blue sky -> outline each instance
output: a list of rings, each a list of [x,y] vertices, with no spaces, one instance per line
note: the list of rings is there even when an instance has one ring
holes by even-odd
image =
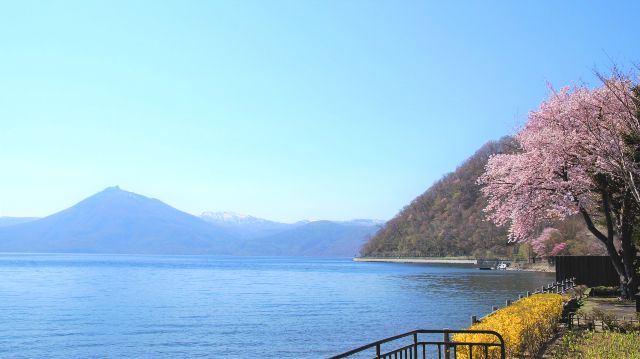
[[[607,70],[613,62],[625,67],[640,62],[636,14],[640,13],[638,2],[585,2],[327,1],[32,1],[1,2],[0,15],[0,216],[45,216],[112,185],[159,199],[187,212],[229,210],[277,220],[370,218],[389,219],[444,174],[451,171],[485,142],[514,132],[547,93],[546,81],[558,86],[579,82],[596,84],[593,69]]]

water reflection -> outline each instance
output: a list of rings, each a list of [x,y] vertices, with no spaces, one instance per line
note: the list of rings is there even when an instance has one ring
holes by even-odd
[[[496,271],[482,271],[464,266],[414,265],[382,263],[354,263],[350,259],[258,257],[59,255],[0,255],[0,323],[0,357],[152,357],[156,358],[234,356],[240,357],[287,358],[323,357],[380,338],[419,328],[460,328],[468,325],[470,315],[483,315],[496,305],[552,280],[549,274]]]

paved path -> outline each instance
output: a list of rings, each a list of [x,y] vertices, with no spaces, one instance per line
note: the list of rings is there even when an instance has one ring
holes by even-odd
[[[635,308],[635,301],[623,301],[616,298],[608,298],[590,297],[585,300],[583,305],[579,311],[587,315],[592,315],[595,308],[607,313],[615,315],[617,319],[627,318],[627,319],[631,318],[635,319],[636,315]]]

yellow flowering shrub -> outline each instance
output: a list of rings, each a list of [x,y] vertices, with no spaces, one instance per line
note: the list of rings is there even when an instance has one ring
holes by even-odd
[[[526,353],[537,353],[553,333],[561,319],[563,304],[562,296],[558,294],[537,294],[519,300],[508,306],[500,309],[492,313],[479,322],[467,328],[471,330],[492,330],[501,334],[504,340],[507,357],[515,357]],[[471,334],[463,333],[454,335],[454,342],[497,342],[495,336],[484,334]],[[458,358],[469,359],[483,358],[485,353],[478,347],[473,348],[473,358],[469,358],[469,347],[461,346],[457,350]],[[493,347],[489,349],[490,358],[500,358],[500,352],[498,347]]]

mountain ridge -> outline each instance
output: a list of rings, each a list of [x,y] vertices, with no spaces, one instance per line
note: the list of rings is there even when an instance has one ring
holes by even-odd
[[[341,222],[324,220],[310,222],[303,225],[297,226],[289,230],[274,234],[260,239],[261,245],[269,249],[264,252],[268,255],[276,253],[288,253],[302,255],[345,256],[357,256],[363,246],[369,238],[379,230],[380,225],[368,226],[357,223]]]
[[[0,226],[0,251],[7,252],[119,253],[130,254],[189,254],[294,255],[333,255],[350,256],[354,254],[354,247],[359,247],[369,235],[378,229],[373,224],[376,220],[357,220],[341,222],[321,221],[325,226],[316,226],[317,222],[301,221],[291,224],[275,222],[246,215],[229,214],[213,215],[214,212],[206,212],[200,216],[195,216],[172,207],[158,199],[148,197],[121,189],[114,185],[86,198],[74,205],[46,217],[7,226]]]
[[[201,219],[171,207],[159,200],[122,190],[117,186],[107,188],[79,202],[73,206],[38,220],[0,229],[0,250],[14,252],[18,251],[37,252],[135,253],[147,253],[152,254],[169,252],[179,254],[189,254],[214,251],[220,254],[228,254],[232,251],[225,242],[230,237],[224,230],[207,223]],[[180,236],[182,241],[174,238]],[[134,237],[136,242],[130,242]]]
[[[33,221],[40,219],[39,217],[17,217],[3,216],[1,217],[0,218],[0,227],[3,227],[16,225]]]

